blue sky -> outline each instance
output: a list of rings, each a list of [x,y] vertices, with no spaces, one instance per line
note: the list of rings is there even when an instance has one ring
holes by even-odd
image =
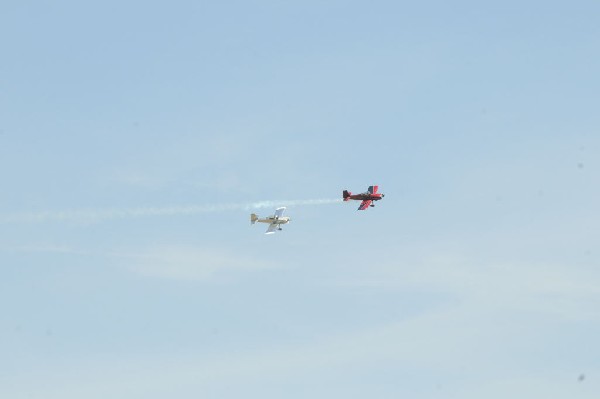
[[[14,398],[331,398],[416,398],[597,397],[600,387],[599,201],[600,149],[598,22],[597,2],[385,2],[144,2],[4,1],[0,6],[0,174],[3,184],[0,209],[0,396]],[[287,207],[293,221],[281,233],[265,237],[263,226],[250,226],[247,209],[217,210],[217,206],[250,204],[268,200]],[[387,197],[367,212],[356,212],[356,204],[293,205],[292,200],[341,198],[341,190],[361,191],[377,183]]]

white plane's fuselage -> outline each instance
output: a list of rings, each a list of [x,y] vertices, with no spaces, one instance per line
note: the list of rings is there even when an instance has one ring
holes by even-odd
[[[255,220],[256,222],[274,224],[279,225],[286,224],[290,221],[291,217],[281,217],[277,218],[273,216],[272,216],[265,218],[261,219],[259,218]]]

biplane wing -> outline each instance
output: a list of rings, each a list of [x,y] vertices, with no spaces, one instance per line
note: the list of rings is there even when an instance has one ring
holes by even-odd
[[[275,218],[279,218],[282,217],[283,214],[286,208],[287,207],[280,207],[275,210],[275,215],[274,213]]]
[[[364,210],[368,208],[371,205],[372,201],[373,200],[363,200],[360,205],[358,209],[359,210]]]
[[[272,223],[268,226],[267,232],[266,230],[265,234],[274,234],[279,227],[276,224]]]

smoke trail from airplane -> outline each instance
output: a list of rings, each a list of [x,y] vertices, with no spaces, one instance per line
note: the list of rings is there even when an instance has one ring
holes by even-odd
[[[180,216],[229,211],[236,211],[243,210],[247,211],[265,208],[274,208],[280,206],[295,206],[331,204],[341,202],[343,199],[307,199],[303,200],[270,200],[245,203],[216,204],[162,207],[144,207],[117,209],[89,209],[54,211],[26,212],[0,215],[0,223],[33,223],[54,222],[91,223],[117,219],[151,217],[156,216]]]

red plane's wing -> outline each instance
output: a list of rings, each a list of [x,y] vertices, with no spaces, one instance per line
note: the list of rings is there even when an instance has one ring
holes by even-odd
[[[369,186],[368,191],[369,193],[373,194],[377,193],[378,189],[378,186],[376,185],[372,186]]]
[[[360,205],[358,209],[359,210],[364,210],[368,208],[372,202],[372,200],[363,200]]]

